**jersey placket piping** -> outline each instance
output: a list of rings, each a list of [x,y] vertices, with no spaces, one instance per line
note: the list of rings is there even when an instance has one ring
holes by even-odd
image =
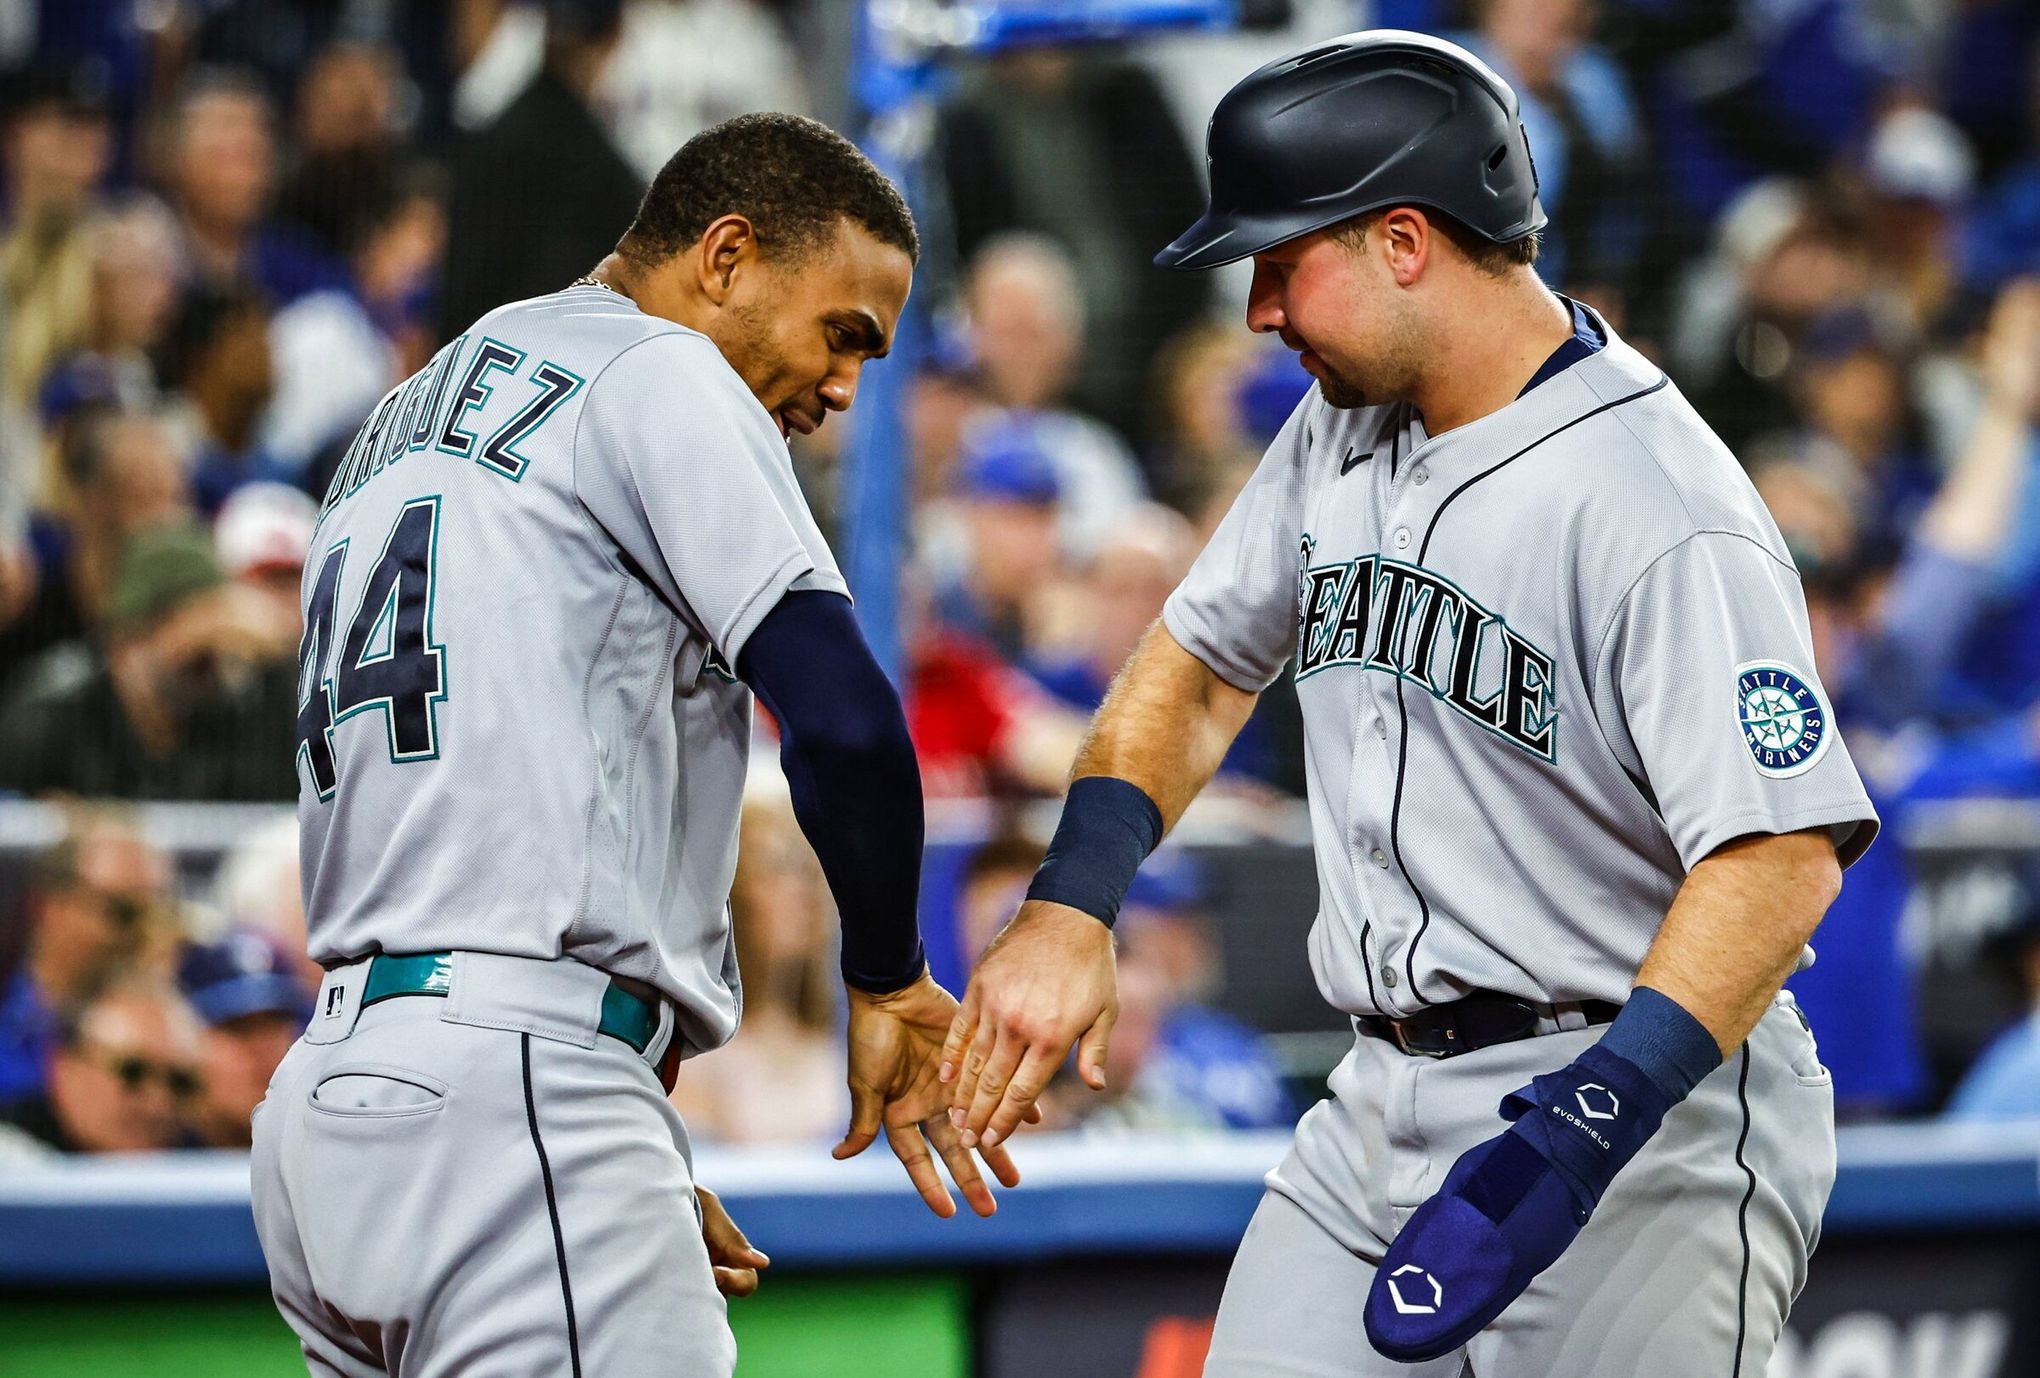
[[[1428,440],[1405,456],[1401,452],[1413,420],[1406,405],[1397,409],[1398,424],[1389,437],[1388,468],[1375,535],[1376,551],[1385,553],[1383,539],[1398,501],[1409,494],[1409,478],[1418,468],[1417,458],[1430,446]],[[1365,911],[1359,943],[1361,962],[1371,1005],[1392,1017],[1400,1012],[1383,1001],[1377,982],[1376,961],[1371,945],[1375,907],[1368,897],[1367,872],[1355,849],[1349,848],[1349,862],[1355,874],[1356,893]],[[1402,703],[1403,679],[1399,673],[1395,678],[1399,722],[1395,790],[1390,809],[1389,852],[1409,889],[1418,897],[1421,914],[1427,922],[1428,908],[1421,892],[1410,879],[1403,863],[1394,830],[1394,817],[1399,806],[1407,748],[1407,725]],[[1367,749],[1365,732],[1356,734],[1355,760],[1349,763],[1347,810],[1349,821],[1354,813],[1354,798],[1365,775],[1357,759]],[[1372,706],[1371,677],[1362,673],[1355,684]],[[1420,1003],[1429,1004],[1413,989]]]

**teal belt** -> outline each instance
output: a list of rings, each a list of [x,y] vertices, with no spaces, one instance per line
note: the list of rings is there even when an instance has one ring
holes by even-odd
[[[444,997],[450,992],[454,955],[449,952],[398,955],[380,954],[371,959],[362,1000],[363,1008],[389,998],[418,995]],[[659,1005],[623,988],[613,978],[603,993],[597,1032],[616,1038],[641,1055],[648,1048],[659,1026]]]

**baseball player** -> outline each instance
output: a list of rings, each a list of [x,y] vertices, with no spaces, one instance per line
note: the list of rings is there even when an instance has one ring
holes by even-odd
[[[616,251],[570,288],[492,310],[384,399],[354,441],[324,500],[306,574],[297,757],[309,951],[327,969],[310,1027],[279,1068],[254,1122],[253,1205],[277,1300],[316,1375],[729,1375],[735,1360],[720,1290],[747,1292],[765,1261],[692,1178],[685,1130],[666,1097],[677,1060],[727,1041],[741,1010],[727,908],[756,693],[776,716],[794,802],[841,910],[853,1119],[836,1156],[857,1154],[883,1129],[932,1210],[953,1214],[930,1144],[979,1214],[994,1209],[987,1186],[945,1116],[935,1067],[956,1003],[927,977],[914,915],[922,829],[920,782],[899,701],[856,630],[843,580],[797,489],[784,440],[850,406],[863,363],[887,352],[919,246],[907,205],[853,146],[814,121],[766,114],[730,120],[689,141],[659,173]],[[994,1149],[985,1161],[1010,1186],[1013,1164]]]
[[[1239,1249],[1216,1324],[1207,1375],[1761,1376],[1815,1243],[1834,1168],[1831,1089],[1808,1029],[1780,987],[1876,823],[1816,677],[1799,580],[1777,531],[1734,460],[1661,373],[1591,310],[1547,291],[1532,269],[1543,214],[1513,92],[1466,51],[1416,34],[1377,30],[1332,41],[1261,68],[1224,97],[1210,123],[1211,210],[1157,259],[1190,270],[1253,256],[1248,325],[1281,337],[1317,380],[1096,714],[1051,850],[1022,909],[979,964],[943,1056],[965,1142],[1002,1143],[1078,1037],[1080,1073],[1099,1086],[1115,1007],[1110,923],[1134,869],[1206,781],[1261,691],[1292,659],[1303,712],[1321,909],[1309,946],[1321,992],[1355,1021],[1356,1043],[1300,1126]]]

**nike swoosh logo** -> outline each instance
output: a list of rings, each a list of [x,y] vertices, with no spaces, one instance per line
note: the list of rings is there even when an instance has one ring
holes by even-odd
[[[1349,449],[1341,464],[1340,475],[1344,475],[1364,460],[1371,459],[1373,452],[1359,453]]]

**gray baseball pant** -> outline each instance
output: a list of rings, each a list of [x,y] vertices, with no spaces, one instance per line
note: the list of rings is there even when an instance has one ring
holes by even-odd
[[[1810,1033],[1786,993],[1768,1010],[1744,1046],[1668,1115],[1660,1131],[1617,1177],[1573,1247],[1462,1352],[1409,1366],[1378,1356],[1365,1337],[1361,1313],[1381,1254],[1466,1149],[1504,1130],[1498,1102],[1536,1075],[1562,1067],[1598,1038],[1599,1030],[1556,1032],[1441,1060],[1407,1056],[1385,1041],[1363,1035],[1330,1079],[1334,1095],[1303,1117],[1291,1153],[1274,1172],[1229,1273],[1205,1373],[1210,1378],[1762,1378],[1790,1305],[1804,1282],[1835,1171],[1832,1086]]]
[[[644,1056],[596,1029],[605,974],[573,961],[547,962],[458,953],[448,997],[402,996],[359,1008],[365,962],[328,972],[310,1028],[280,1066],[255,1117],[252,1171],[255,1218],[277,1303],[316,1378],[538,1378],[727,1378],[734,1370],[734,1343],[701,1236],[685,1132],[653,1069],[671,1030],[670,1011]]]

